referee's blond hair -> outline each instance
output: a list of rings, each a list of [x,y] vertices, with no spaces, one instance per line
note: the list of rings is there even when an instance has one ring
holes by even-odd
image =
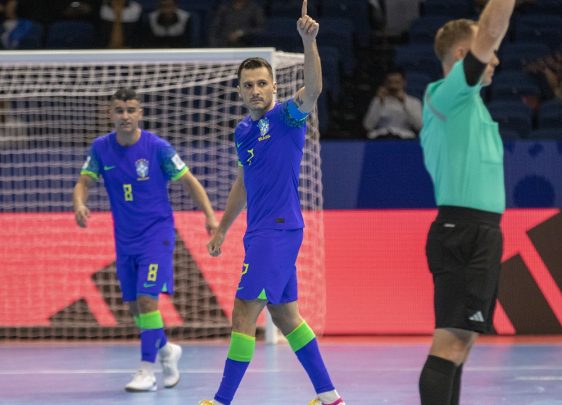
[[[448,22],[436,32],[434,46],[434,50],[439,60],[444,63],[450,51],[454,45],[460,42],[471,38],[474,34],[473,27],[477,26],[477,22],[469,19],[456,19]]]

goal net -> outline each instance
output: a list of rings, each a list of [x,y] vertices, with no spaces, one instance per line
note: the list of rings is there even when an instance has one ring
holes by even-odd
[[[90,191],[89,204],[92,213],[87,230],[76,227],[72,210],[72,191],[92,140],[112,130],[107,113],[110,97],[119,87],[133,87],[142,95],[145,115],[141,127],[157,133],[173,145],[205,188],[220,216],[237,171],[233,134],[234,125],[246,113],[236,91],[236,71],[240,61],[249,56],[261,56],[271,61],[276,72],[279,100],[289,97],[303,84],[302,55],[280,53],[268,48],[239,50],[149,51],[4,52],[0,64],[0,249],[0,269],[0,339],[62,338],[71,339],[131,338],[138,333],[123,301],[116,278],[112,221],[106,192],[100,183]],[[211,258],[205,250],[209,238],[204,229],[204,216],[195,207],[187,192],[176,184],[170,184],[170,195],[176,218],[175,292],[173,296],[161,296],[160,306],[170,337],[182,339],[209,338],[229,334],[233,300],[243,261],[242,237],[245,229],[245,214],[238,219],[229,233],[220,258]],[[299,191],[306,222],[305,237],[298,262],[300,310],[316,330],[322,332],[325,310],[324,241],[318,123],[316,112],[309,118]]]

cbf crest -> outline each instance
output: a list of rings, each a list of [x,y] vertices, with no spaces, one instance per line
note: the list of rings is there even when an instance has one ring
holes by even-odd
[[[268,133],[269,129],[269,121],[266,117],[261,119],[260,119],[258,123],[258,127],[260,131],[261,136],[265,136]]]
[[[269,125],[269,121],[266,116],[258,121],[258,127],[260,132],[260,136],[258,139],[260,142],[268,139],[271,137],[268,133],[269,129],[270,129]]]
[[[141,181],[146,180],[148,180],[149,167],[149,163],[148,160],[144,159],[140,159],[135,162],[136,172],[139,177],[137,180]]]

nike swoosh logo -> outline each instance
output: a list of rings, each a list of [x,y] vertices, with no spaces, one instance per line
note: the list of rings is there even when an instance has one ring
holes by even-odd
[[[236,143],[236,147],[239,148],[242,144],[243,143]]]
[[[116,166],[104,166],[104,170],[107,171],[114,169]]]
[[[145,288],[150,288],[155,286],[157,284],[153,283],[144,283],[143,286]]]
[[[244,287],[238,287],[237,290],[238,291],[242,290]]]

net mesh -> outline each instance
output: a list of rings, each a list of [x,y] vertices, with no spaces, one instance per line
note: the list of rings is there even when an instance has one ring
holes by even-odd
[[[72,190],[92,139],[111,130],[107,112],[109,98],[118,87],[133,87],[142,95],[145,114],[142,127],[157,133],[172,144],[204,186],[215,208],[222,211],[237,170],[232,130],[245,111],[236,92],[236,72],[240,59],[226,56],[224,61],[207,62],[188,54],[183,62],[98,62],[94,61],[34,63],[0,63],[0,247],[3,265],[0,269],[0,339],[59,338],[73,339],[128,338],[138,334],[122,300],[116,279],[112,223],[107,196],[102,185],[94,186],[89,197],[89,207],[93,212],[88,229],[78,229],[72,211]],[[204,218],[187,194],[178,184],[170,184],[170,195],[176,216],[175,293],[172,297],[161,296],[160,306],[169,334],[174,338],[189,339],[225,336],[228,332],[234,294],[243,258],[241,238],[245,227],[244,215],[238,219],[229,234],[221,258],[211,258],[205,253],[208,237],[204,231]],[[299,190],[306,221],[305,238],[298,262],[300,309],[311,325],[321,332],[324,320],[324,255],[319,138],[317,116],[315,112],[309,119]],[[272,58],[278,84],[278,98],[282,100],[292,95],[303,83],[302,55],[275,53]]]

